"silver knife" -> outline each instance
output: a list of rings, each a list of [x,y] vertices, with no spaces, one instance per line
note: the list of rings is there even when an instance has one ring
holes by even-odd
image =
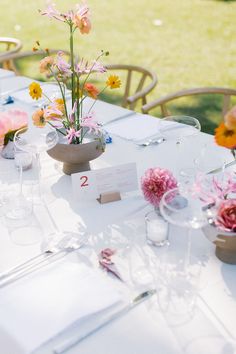
[[[53,351],[54,354],[61,354],[76,345],[83,340],[102,328],[108,324],[119,318],[147,299],[149,298],[156,293],[156,289],[151,289],[146,291],[145,291],[140,294],[137,296],[129,303],[124,307],[110,316],[101,323],[92,328],[86,333],[84,335],[80,335],[79,333],[69,338],[54,348]]]
[[[218,168],[212,170],[206,173],[209,174],[214,174],[220,172],[229,167],[234,165],[235,163],[236,165],[236,160],[234,160]]]

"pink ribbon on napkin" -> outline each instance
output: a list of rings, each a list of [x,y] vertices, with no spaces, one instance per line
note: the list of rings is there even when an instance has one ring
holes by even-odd
[[[111,258],[116,252],[116,251],[109,248],[105,248],[107,249],[102,250],[99,255],[99,262],[100,266],[108,272],[112,273],[115,276],[120,280],[123,281],[114,263]]]

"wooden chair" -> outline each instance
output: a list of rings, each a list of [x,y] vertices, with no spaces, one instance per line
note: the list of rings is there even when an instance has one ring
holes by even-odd
[[[3,51],[0,52],[0,63],[2,63],[2,67],[5,69],[10,70],[13,68],[11,59],[8,58],[12,55],[13,55],[21,50],[22,46],[22,45],[21,41],[15,38],[5,37],[0,37],[0,44],[1,48],[3,45]]]
[[[132,65],[118,64],[105,65],[108,71],[115,71],[118,76],[119,72],[124,75],[124,80],[121,75],[122,80],[123,94],[121,101],[122,106],[129,109],[134,110],[138,101],[141,100],[143,106],[147,103],[146,96],[153,90],[157,83],[157,77],[155,73],[142,67]],[[148,81],[147,85],[143,85]]]
[[[145,113],[149,113],[149,111],[160,105],[162,116],[165,117],[172,114],[171,113],[168,109],[166,105],[171,101],[176,100],[176,99],[189,96],[204,95],[214,94],[219,95],[223,95],[222,113],[222,117],[224,116],[226,112],[230,109],[230,106],[231,96],[236,96],[236,89],[225,88],[221,87],[204,87],[200,88],[193,88],[179,91],[162,97],[142,106],[142,112]]]
[[[20,64],[23,60],[27,60],[27,63],[34,62],[37,68],[38,68],[39,60],[45,57],[45,51],[41,50],[37,50],[39,51],[27,51],[16,53],[9,54],[7,57],[3,58],[0,57],[0,64],[2,61],[2,65],[4,65],[5,61],[10,61],[11,63],[11,68],[9,68],[17,74],[15,75],[23,75],[21,67],[20,69]],[[59,49],[50,49],[50,55],[55,55],[58,53]],[[67,51],[63,51],[67,57],[70,57],[70,53]],[[39,72],[37,69],[37,75]]]

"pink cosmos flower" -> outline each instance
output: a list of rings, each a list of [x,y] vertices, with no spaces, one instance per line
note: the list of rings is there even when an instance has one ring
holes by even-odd
[[[77,131],[73,128],[69,128],[68,130],[67,128],[67,133],[66,138],[68,139],[68,143],[71,144],[73,139],[78,137],[78,139],[81,135],[81,129]]]
[[[93,132],[92,131],[96,134],[98,134],[100,127],[96,121],[94,121],[94,112],[90,113],[92,114],[87,114],[86,116],[82,118],[80,126],[83,127],[85,127],[89,129],[89,133]]]
[[[99,62],[95,60],[92,63],[92,71],[98,72],[101,73],[105,73],[107,70],[105,66],[104,66]]]
[[[93,72],[97,72],[102,73],[106,72],[107,70],[101,63],[95,60],[91,63],[88,63],[90,62],[84,60],[84,58],[82,58],[77,65],[76,64],[75,71],[79,74],[88,74],[93,71]]]
[[[155,206],[158,207],[162,197],[164,194],[166,192],[177,187],[177,181],[170,171],[166,169],[163,169],[158,167],[156,168],[151,168],[146,171],[144,176],[141,179],[141,186],[145,199]]]
[[[69,77],[70,76],[72,72],[70,68],[70,64],[68,63],[63,59],[64,53],[63,51],[59,51],[57,54],[57,56],[55,64],[57,67],[60,73],[61,74],[65,77]]]
[[[197,175],[196,180],[193,186],[192,190],[194,194],[198,196],[201,200],[207,204],[216,204],[225,199],[231,194],[236,193],[236,175],[230,172],[228,173],[225,172],[223,176],[217,177],[216,176],[210,177],[206,177],[205,175],[199,174]]]
[[[60,21],[65,21],[65,16],[59,12],[56,8],[56,6],[54,2],[53,4],[50,0],[48,1],[47,2],[47,6],[46,10],[42,11],[40,11],[41,15],[44,15],[49,17],[50,18],[54,18]]]
[[[217,212],[217,216],[215,222],[216,226],[226,231],[231,231],[236,232],[236,199],[231,199],[221,202]]]
[[[14,132],[28,125],[28,114],[22,110],[14,109],[15,110],[3,111],[5,112],[0,112],[0,136],[1,140],[4,139],[5,135],[11,132]]]
[[[45,109],[44,110],[44,115],[45,119],[50,120],[54,120],[56,121],[61,119],[59,118],[63,116],[63,113],[58,109],[56,107],[53,103],[51,106]]]

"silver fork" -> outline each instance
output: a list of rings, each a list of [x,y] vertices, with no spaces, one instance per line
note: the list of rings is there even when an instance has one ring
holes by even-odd
[[[150,145],[158,145],[166,141],[167,140],[163,137],[159,137],[157,138],[149,139],[145,141],[135,143],[137,144],[137,145],[146,147]]]
[[[77,237],[70,236],[65,236],[59,243],[56,249],[56,245],[21,264],[0,275],[0,288],[1,288],[21,278],[26,275],[31,273],[49,264],[53,261],[58,260],[63,257],[67,254],[75,251],[79,249],[84,243],[82,239],[78,240]]]

